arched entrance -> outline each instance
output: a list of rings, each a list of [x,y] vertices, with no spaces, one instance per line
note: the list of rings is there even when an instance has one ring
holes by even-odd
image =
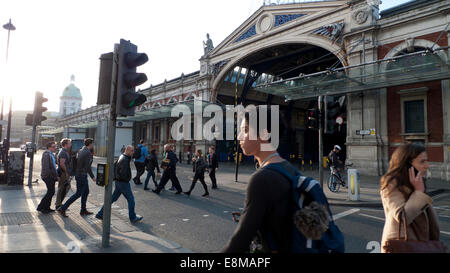
[[[259,84],[296,77],[303,74],[307,75],[332,69],[343,67],[342,60],[336,56],[341,53],[339,49],[332,52],[322,47],[313,44],[289,42],[259,49],[237,59],[226,66],[226,70],[222,71],[214,81],[213,86],[215,86],[213,96],[216,103],[226,105],[243,104],[244,106],[252,104],[257,105],[280,105],[283,131],[280,134],[280,142],[279,151],[284,158],[300,163],[304,161],[308,166],[310,162],[318,163],[318,130],[305,128],[305,115],[308,109],[317,108],[317,99],[309,99],[294,101],[285,101],[285,97],[259,92],[253,88]],[[324,135],[324,149],[326,155],[336,143],[345,148],[346,128],[345,127],[331,135]],[[229,154],[234,148],[234,141],[219,141],[217,145],[220,154]],[[253,160],[248,158],[249,163]]]

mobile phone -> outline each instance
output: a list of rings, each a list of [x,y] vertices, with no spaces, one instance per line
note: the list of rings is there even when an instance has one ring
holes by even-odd
[[[419,172],[416,168],[411,165],[413,164],[409,163],[408,164],[408,171],[412,166],[414,170],[415,177],[416,176],[417,176]]]

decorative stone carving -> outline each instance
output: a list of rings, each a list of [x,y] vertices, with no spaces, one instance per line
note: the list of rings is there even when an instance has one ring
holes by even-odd
[[[341,39],[344,26],[344,22],[340,22],[342,23],[336,23],[331,25],[327,25],[319,28],[313,31],[312,33],[314,34],[321,35],[327,37],[333,41],[333,42],[342,40]]]
[[[355,11],[353,14],[353,18],[359,25],[363,24],[367,21],[369,13],[367,10],[368,9],[362,9]]]
[[[221,61],[213,65],[212,66],[212,74],[213,76],[217,76],[225,65],[227,64],[229,60],[224,60],[226,61]]]
[[[203,42],[204,51],[204,55],[206,55],[211,52],[214,48],[212,40],[210,39],[209,32],[207,35],[207,41],[205,42]]]

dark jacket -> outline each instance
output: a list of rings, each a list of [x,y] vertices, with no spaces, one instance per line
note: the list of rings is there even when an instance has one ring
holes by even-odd
[[[145,163],[146,163],[146,170],[149,171],[154,171],[156,167],[158,173],[159,172],[160,172],[156,155],[155,155],[151,153],[147,156]]]
[[[175,153],[173,151],[169,151],[166,156],[166,158],[170,160],[169,166],[167,170],[171,171],[175,171],[176,169],[176,164],[178,160]]]
[[[195,175],[202,176],[204,176],[205,170],[207,166],[203,158],[202,157],[198,157],[200,158],[197,158],[193,165],[194,165],[193,170],[195,173]]]
[[[115,165],[115,180],[121,182],[127,183],[131,180],[132,176],[130,165],[131,159],[131,157],[125,154],[122,154],[119,158]]]
[[[67,171],[67,175],[71,175],[73,174],[73,170],[71,168],[71,157],[69,154],[66,150],[67,149],[62,148],[57,155],[58,175],[61,176],[63,169],[60,163],[61,161],[61,159],[65,159],[65,164],[64,164]]]
[[[208,164],[210,169],[213,170],[214,170],[219,167],[218,162],[218,157],[216,153],[212,153],[214,154],[209,154],[208,159]]]
[[[50,150],[49,152],[48,150],[43,153],[41,161],[41,178],[44,179],[51,179],[55,181],[57,180],[57,170],[56,170],[51,157]]]
[[[92,171],[91,166],[93,161],[93,157],[90,150],[85,146],[77,153],[77,165],[75,174],[78,175],[85,175],[89,174],[90,177],[93,178],[95,177]]]

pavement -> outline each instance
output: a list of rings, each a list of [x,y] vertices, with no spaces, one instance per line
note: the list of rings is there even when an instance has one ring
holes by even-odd
[[[46,192],[45,184],[41,182],[32,186],[14,186],[0,185],[0,253],[191,253],[192,251],[183,247],[178,244],[141,231],[130,223],[112,214],[110,248],[101,248],[102,221],[97,219],[92,215],[85,217],[79,216],[80,201],[75,202],[69,209],[69,218],[64,218],[57,213],[43,214],[36,211],[36,207]],[[99,207],[88,202],[87,209],[94,212],[98,211]]]

